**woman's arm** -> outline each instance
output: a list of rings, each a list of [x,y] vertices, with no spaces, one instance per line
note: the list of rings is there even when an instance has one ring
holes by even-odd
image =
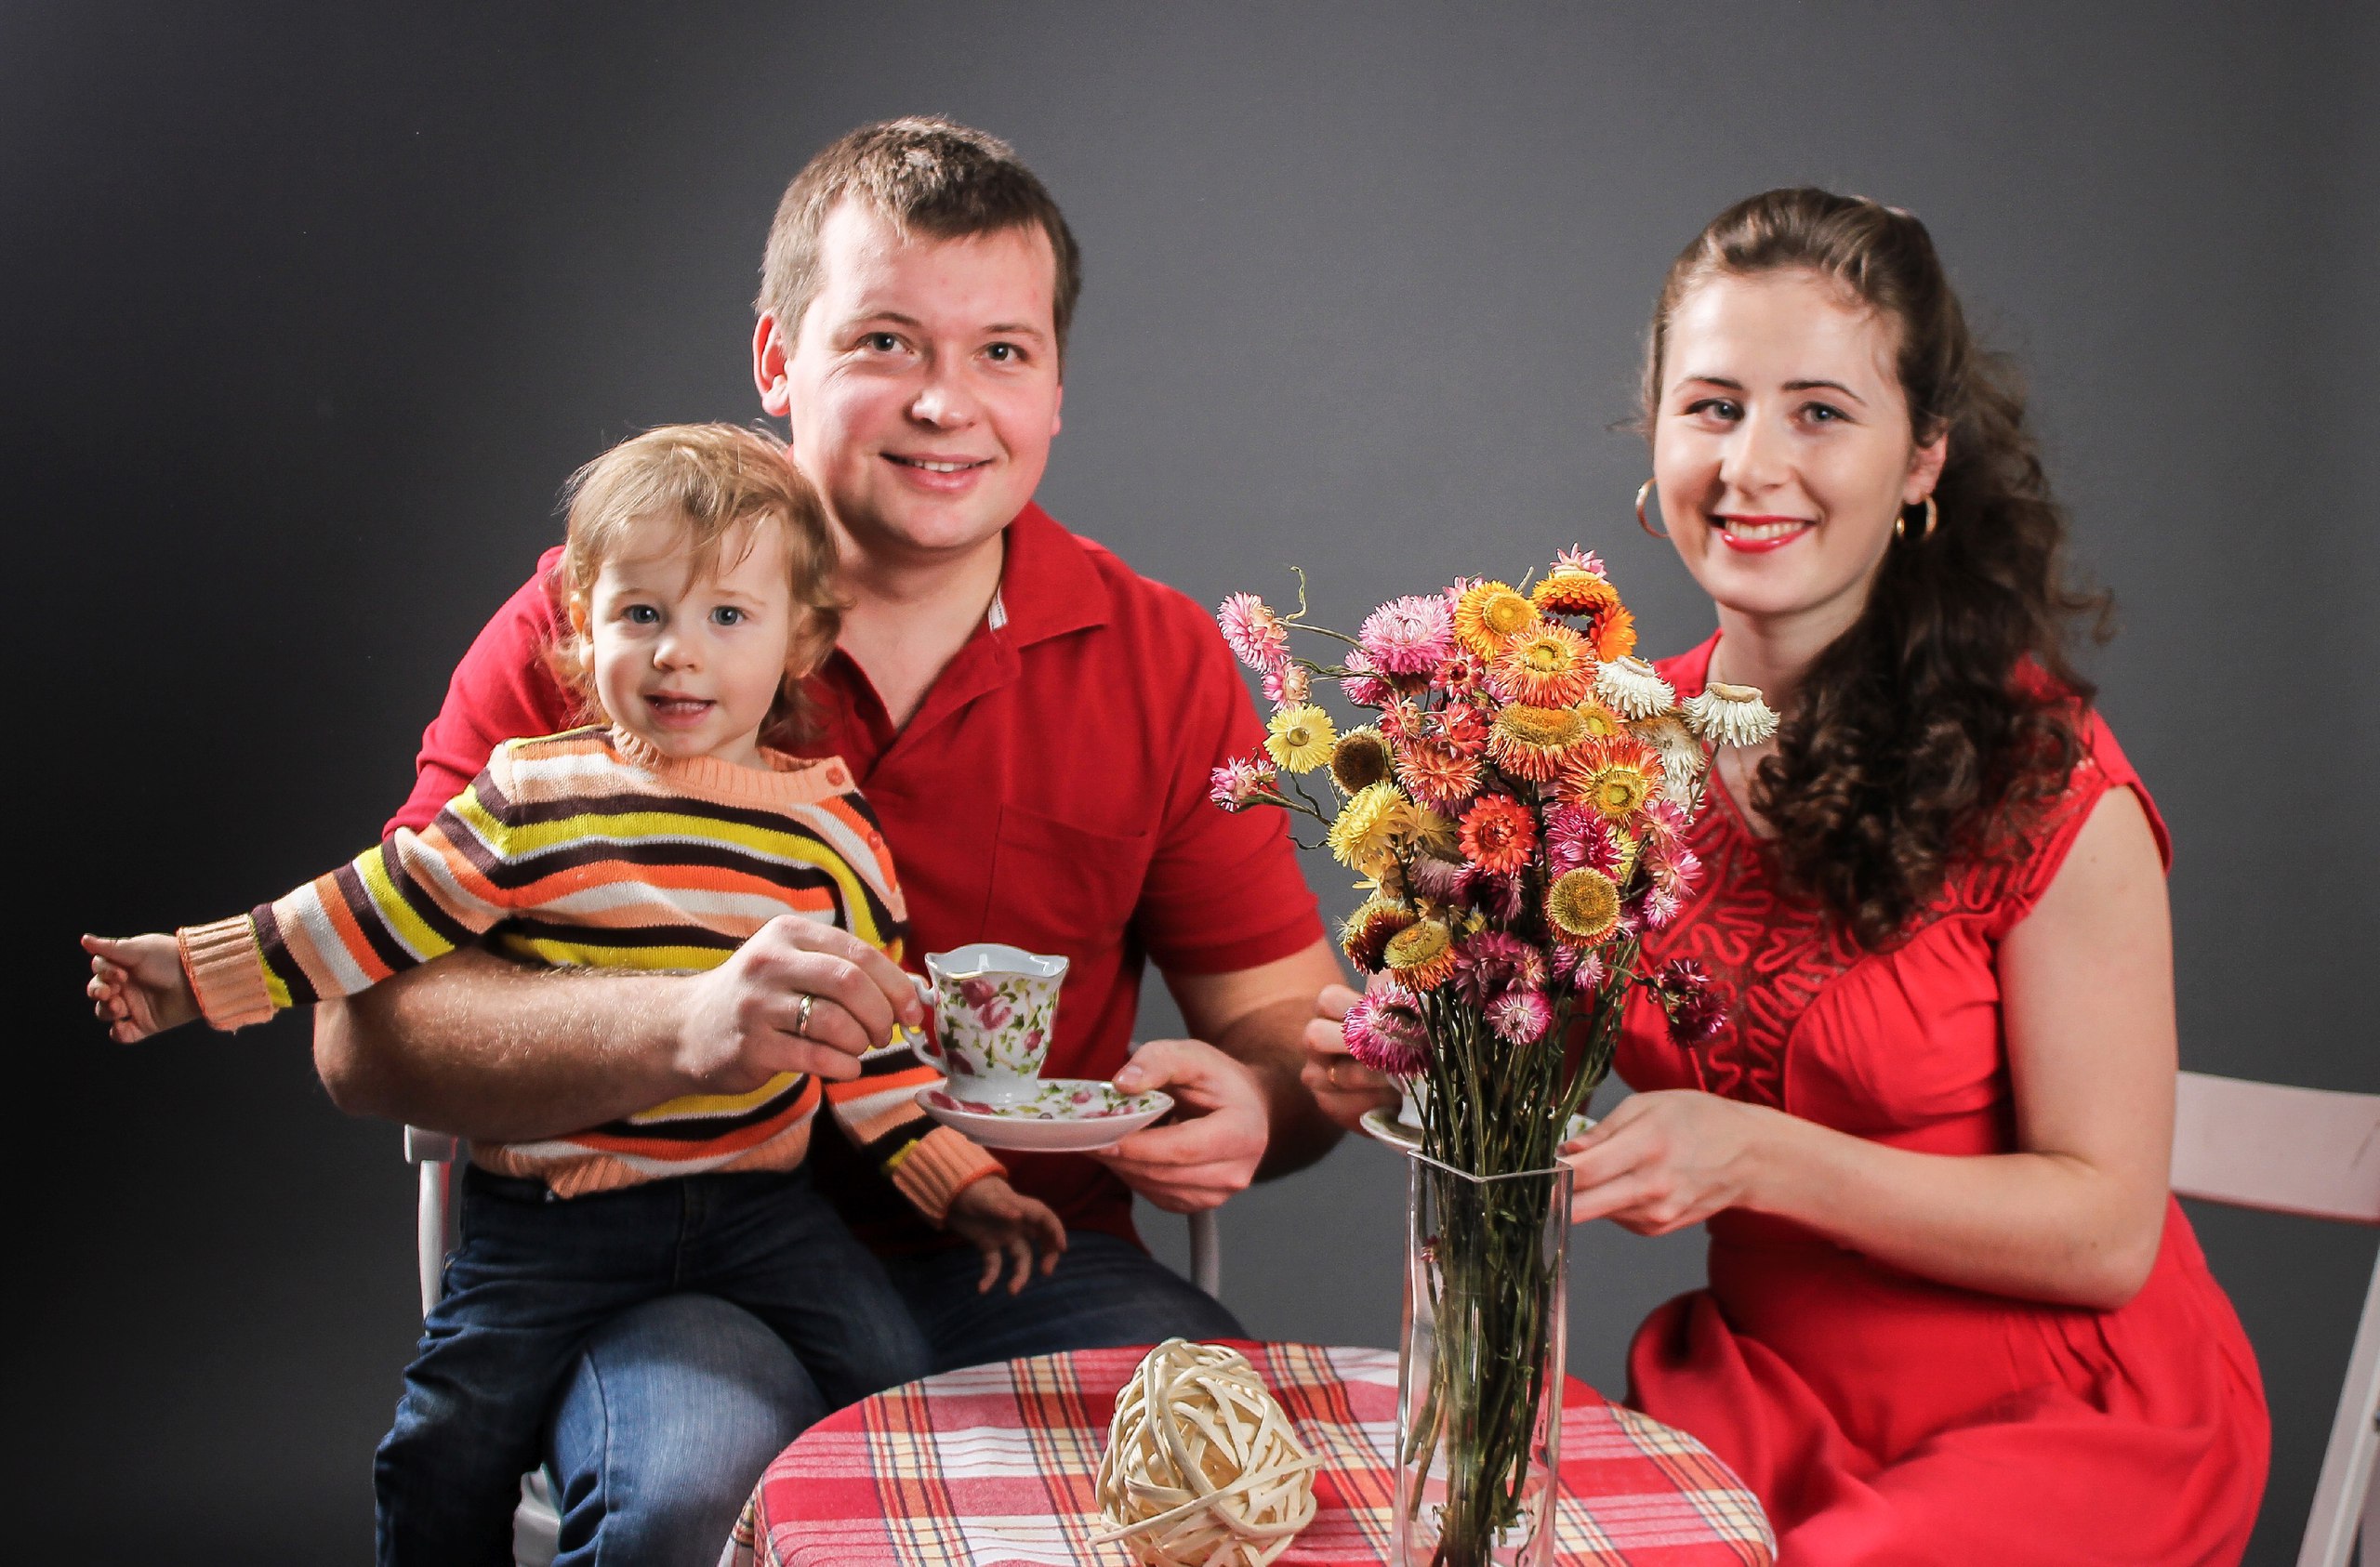
[[[1999,955],[2018,1152],[1985,1157],[1938,1156],[1894,1149],[1770,1110],[1697,1093],[1648,1093],[1630,1099],[1569,1151],[1578,1172],[1574,1218],[1610,1217],[1639,1232],[1665,1233],[1732,1205],[1792,1219],[1880,1261],[1922,1276],[1982,1291],[2106,1309],[2123,1304],[2143,1285],[2158,1254],[2167,1192],[2175,1064],[2170,924],[2162,863],[2143,809],[2129,788],[2102,797],[2038,906],[2004,938]]]

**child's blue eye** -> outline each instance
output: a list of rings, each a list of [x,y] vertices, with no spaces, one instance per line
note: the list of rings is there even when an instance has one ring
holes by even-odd
[[[655,607],[644,604],[632,604],[622,609],[622,617],[629,623],[636,625],[656,625],[660,618],[659,612]]]
[[[745,612],[738,608],[728,606],[721,606],[714,609],[711,614],[712,623],[724,626],[731,626],[741,623],[745,618]]]

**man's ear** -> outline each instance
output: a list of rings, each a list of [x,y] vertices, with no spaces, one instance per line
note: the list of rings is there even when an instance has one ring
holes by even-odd
[[[762,311],[756,323],[752,350],[754,380],[765,413],[779,419],[790,416],[790,391],[787,367],[789,350],[773,312]]]
[[[1052,419],[1051,434],[1053,438],[1061,432],[1063,428],[1062,413],[1064,391],[1064,382],[1062,378],[1056,389],[1058,394],[1052,407]]]

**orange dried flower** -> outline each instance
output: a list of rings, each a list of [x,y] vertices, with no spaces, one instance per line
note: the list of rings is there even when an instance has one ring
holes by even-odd
[[[1490,874],[1509,874],[1526,867],[1537,845],[1538,833],[1534,813],[1518,800],[1497,794],[1477,801],[1461,818],[1460,845],[1467,861]]]

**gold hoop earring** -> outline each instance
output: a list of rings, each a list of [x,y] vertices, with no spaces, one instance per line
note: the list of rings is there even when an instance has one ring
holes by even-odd
[[[1657,531],[1647,521],[1646,507],[1647,499],[1655,490],[1657,480],[1647,479],[1640,488],[1635,496],[1635,515],[1641,530],[1648,535],[1657,539],[1666,540],[1669,536],[1666,531]]]
[[[1921,542],[1932,536],[1938,523],[1938,508],[1935,497],[1930,494],[1924,497],[1925,523],[1920,537]],[[1899,539],[1906,537],[1906,507],[1897,514],[1894,529],[1895,538]]]

